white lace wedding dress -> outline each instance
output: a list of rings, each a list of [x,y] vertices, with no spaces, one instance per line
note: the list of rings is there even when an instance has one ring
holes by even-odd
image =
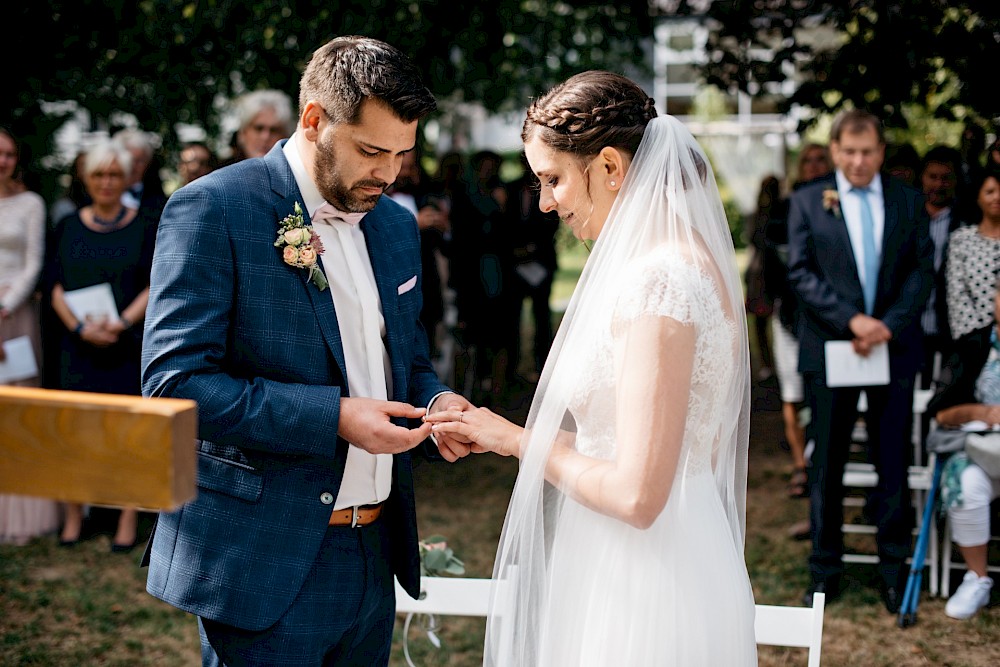
[[[688,405],[662,405],[687,421],[679,463],[666,506],[653,525],[644,531],[565,499],[551,547],[548,594],[541,629],[541,666],[755,666],[754,602],[741,545],[737,545],[715,483],[712,457],[724,414],[733,408],[722,403],[734,374],[732,365],[735,328],[723,311],[714,281],[675,252],[658,250],[622,276],[622,288],[610,331],[600,332],[592,355],[579,367],[568,406],[577,424],[576,450],[607,461],[615,457],[615,359],[622,354],[622,342],[630,322],[642,317],[667,317],[696,328],[696,347]],[[670,364],[670,349],[650,352],[662,354]]]

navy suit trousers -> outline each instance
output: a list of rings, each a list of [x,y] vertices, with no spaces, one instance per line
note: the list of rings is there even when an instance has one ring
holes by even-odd
[[[868,454],[878,473],[878,486],[869,494],[870,514],[876,524],[880,574],[887,585],[898,587],[906,558],[910,551],[912,519],[908,490],[907,470],[911,460],[912,405],[914,381],[912,377],[893,378],[888,386],[865,388],[868,410],[865,416],[868,438]],[[808,372],[804,377],[807,384],[812,414],[811,430],[815,436],[815,447],[810,466],[810,516],[813,540],[809,562],[813,582],[825,581],[839,575],[843,569],[843,474],[848,457],[852,431],[858,415],[857,408],[861,388],[828,388],[822,376]]]
[[[206,619],[199,619],[202,641],[203,667],[265,667],[371,667],[388,665],[395,614],[394,578],[388,565],[390,561],[388,532],[382,519],[368,526],[357,528],[346,526],[329,526],[318,557],[291,607],[272,627],[257,632],[244,630]],[[275,572],[275,580],[270,585],[281,586],[280,572]]]

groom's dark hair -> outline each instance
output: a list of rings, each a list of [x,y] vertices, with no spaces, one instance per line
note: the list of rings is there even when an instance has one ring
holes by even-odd
[[[432,94],[423,84],[418,69],[408,57],[393,46],[375,39],[358,36],[342,36],[332,40],[314,52],[301,78],[299,102],[300,114],[310,100],[318,102],[335,123],[355,123],[359,117],[362,104],[365,99],[376,99],[389,108],[400,119],[407,122],[418,120],[436,109],[436,102]]]

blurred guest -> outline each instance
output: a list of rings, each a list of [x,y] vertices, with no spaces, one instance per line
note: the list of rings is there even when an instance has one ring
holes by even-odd
[[[960,142],[961,168],[960,181],[967,186],[978,181],[985,166],[986,132],[982,126],[968,119],[964,125]]]
[[[45,205],[39,194],[26,190],[21,181],[19,165],[19,146],[13,135],[0,127],[0,363],[7,360],[6,343],[27,336],[37,364],[41,363],[38,303],[33,294],[41,271],[44,251],[45,219]],[[50,500],[0,494],[0,543],[24,544],[34,537],[55,531],[58,526],[58,505]],[[38,386],[38,376],[10,383],[17,386]]]
[[[920,188],[920,181],[919,177],[921,166],[921,159],[915,148],[909,143],[886,144],[885,160],[883,167],[883,171],[913,187]]]
[[[409,210],[415,216],[419,229],[421,245],[422,287],[423,304],[420,318],[427,335],[432,358],[438,356],[438,329],[443,317],[444,307],[441,276],[439,269],[439,258],[444,241],[444,236],[450,229],[447,205],[442,199],[431,194],[429,180],[420,163],[418,151],[414,150],[404,154],[396,181],[386,190],[386,194]]]
[[[766,286],[768,252],[765,236],[768,222],[774,217],[786,218],[786,204],[781,193],[780,183],[774,175],[764,177],[758,193],[757,209],[748,219],[745,235],[749,243],[750,255],[744,277],[746,288],[746,311],[753,317],[760,362],[758,377],[765,379],[772,377],[774,367],[768,327],[774,308],[773,295]]]
[[[140,395],[140,360],[142,327],[149,291],[149,279],[156,225],[142,219],[140,211],[123,205],[121,198],[132,167],[131,154],[118,142],[102,142],[89,150],[84,165],[84,180],[93,202],[68,219],[56,233],[47,281],[51,290],[52,306],[63,326],[60,350],[60,389],[117,394]],[[107,283],[113,296],[115,312],[92,314],[77,313],[71,309],[66,295],[78,289]],[[112,552],[129,551],[135,545],[137,526],[136,509],[122,509],[112,543]],[[81,537],[83,516],[80,504],[68,504],[60,542],[65,545],[75,544]]]
[[[507,185],[508,197],[508,217],[512,232],[514,271],[513,276],[515,292],[512,308],[516,323],[516,333],[511,363],[515,370],[520,364],[522,302],[526,299],[530,301],[534,326],[532,352],[533,362],[529,380],[535,383],[543,367],[552,342],[552,314],[550,306],[551,289],[558,266],[555,240],[559,219],[555,211],[542,212],[539,207],[540,197],[539,185],[522,151],[521,156],[522,176]]]
[[[961,165],[961,157],[958,151],[948,146],[939,145],[929,149],[923,158],[919,175],[920,184],[925,197],[925,207],[930,217],[930,234],[934,249],[934,263],[935,281],[920,322],[924,332],[924,360],[921,372],[921,382],[924,389],[929,388],[935,379],[934,369],[940,367],[940,361],[936,363],[935,359],[943,360],[947,356],[951,338],[948,323],[945,271],[944,267],[949,236],[960,224],[956,205],[958,181]]]
[[[947,510],[953,539],[967,567],[962,583],[948,601],[945,608],[946,616],[957,619],[968,619],[989,603],[994,581],[988,576],[987,564],[991,514],[990,503],[1000,496],[1000,477],[989,474],[963,451],[951,455],[945,464],[942,475],[942,507]],[[1000,319],[1000,283],[993,290],[994,324],[978,330],[967,339],[968,344],[951,356],[942,371],[942,387],[927,406],[941,427],[959,428],[970,422],[980,422],[991,428],[1000,427],[1000,343],[997,338]]]
[[[499,178],[501,156],[491,151],[480,151],[470,158],[471,174],[466,195],[472,206],[460,216],[452,215],[454,247],[451,260],[456,264],[455,287],[460,319],[464,322],[467,339],[476,349],[476,390],[485,402],[491,402],[503,392],[510,372],[510,355],[515,335],[512,311],[512,275],[513,267],[510,231],[505,223],[507,194]]]
[[[788,485],[788,495],[792,498],[808,498],[808,485],[807,432],[800,416],[806,403],[805,388],[802,376],[798,370],[799,346],[798,338],[801,312],[798,298],[787,277],[788,243],[787,218],[773,218],[768,224],[767,238],[769,246],[773,246],[776,257],[771,264],[780,269],[772,271],[770,281],[774,286],[775,311],[772,329],[773,353],[782,401],[782,415],[785,438],[788,444],[793,466]],[[805,184],[826,176],[834,170],[828,147],[817,143],[807,143],[799,152],[792,189],[796,190]],[[789,529],[789,535],[796,539],[807,539],[810,534],[809,519],[794,523]]]
[[[988,157],[985,153],[986,149],[986,133],[984,127],[968,119],[964,126],[960,141],[961,169],[959,175],[959,189],[963,192],[973,192],[973,183],[979,183]],[[959,203],[959,217],[964,222],[975,222],[978,213],[975,209],[975,202],[969,197],[964,197]]]
[[[987,150],[986,161],[985,168],[989,170],[1000,170],[1000,137],[991,144]]]
[[[51,206],[49,212],[49,221],[51,229],[56,227],[69,215],[75,213],[82,207],[90,203],[90,199],[83,181],[83,165],[86,154],[84,150],[77,154],[72,164],[63,178],[67,179],[67,184],[63,193]]]
[[[112,139],[122,145],[131,155],[132,166],[127,178],[126,189],[122,195],[122,203],[125,207],[140,210],[145,220],[157,222],[167,201],[159,171],[160,166],[156,157],[158,142],[153,134],[136,129],[128,128],[115,133]]]
[[[800,150],[797,161],[794,181],[792,185],[792,190],[796,190],[803,185],[828,174],[833,170],[833,164],[830,156],[829,149],[826,145],[815,143],[807,143]]]
[[[185,185],[196,179],[209,173],[217,167],[217,161],[215,155],[206,144],[199,142],[192,142],[185,145],[180,151],[178,165],[181,186]]]
[[[946,263],[946,293],[949,324],[953,341],[959,346],[964,337],[991,324],[994,318],[993,293],[997,278],[1000,274],[1000,171],[980,171],[979,179],[973,183],[971,193],[975,194],[975,203],[979,212],[978,219],[974,225],[961,227],[952,232],[949,238]]]
[[[932,257],[922,193],[892,177],[880,177],[885,145],[881,119],[863,110],[851,109],[840,113],[832,123],[830,142],[836,173],[801,188],[791,196],[789,214],[789,277],[802,307],[799,366],[807,386],[815,445],[809,469],[812,552],[809,559],[811,582],[802,603],[811,607],[814,592],[824,592],[830,601],[839,594],[843,569],[843,478],[861,387],[845,387],[827,380],[827,357],[830,341],[848,341],[854,354],[866,358],[877,348],[887,351],[889,384],[864,388],[869,406],[865,415],[878,482],[868,501],[877,527],[878,567],[882,600],[889,614],[898,613],[906,580],[905,562],[912,542],[907,473],[915,376],[920,367],[922,332],[918,322],[932,284]]]
[[[264,157],[279,140],[290,137],[294,128],[294,122],[291,98],[281,90],[265,89],[248,93],[237,99],[235,106],[238,122],[238,128],[233,135],[233,154],[225,164],[235,163],[247,158]]]

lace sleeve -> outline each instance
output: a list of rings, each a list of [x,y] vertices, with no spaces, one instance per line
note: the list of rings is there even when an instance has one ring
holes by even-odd
[[[620,333],[620,327],[643,316],[667,317],[685,324],[697,323],[700,306],[704,304],[706,281],[697,268],[675,253],[667,252],[655,252],[644,261],[636,264],[623,278],[623,287],[616,307],[614,332]]]

